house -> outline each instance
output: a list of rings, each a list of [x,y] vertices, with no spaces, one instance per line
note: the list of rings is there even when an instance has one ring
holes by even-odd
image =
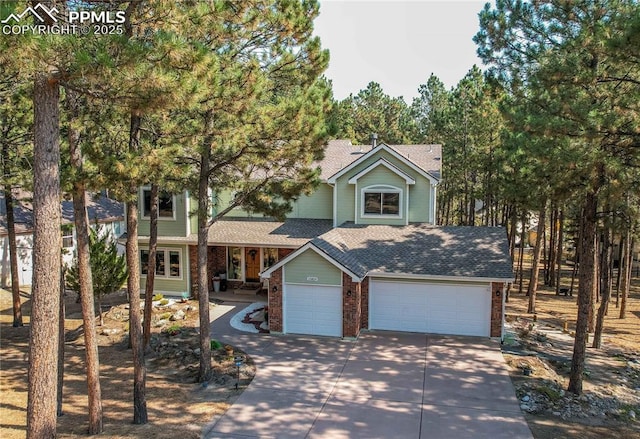
[[[32,194],[25,191],[14,191],[14,217],[15,221],[19,277],[20,285],[32,285],[33,213],[31,203]],[[101,233],[111,233],[115,238],[124,232],[125,225],[123,204],[101,194],[87,194],[87,209],[89,221],[94,229],[99,223]],[[61,228],[63,253],[62,254],[64,264],[71,263],[75,249],[76,238],[74,225],[73,202],[65,199],[61,203]],[[0,276],[2,286],[8,286],[11,282],[9,252],[9,244],[4,193],[0,191]]]
[[[268,292],[270,332],[355,337],[364,329],[372,329],[498,337],[502,335],[505,284],[513,280],[506,233],[502,228],[476,227],[439,227],[435,225],[437,188],[441,178],[441,145],[353,145],[344,139],[328,142],[324,159],[316,164],[321,170],[321,185],[313,194],[297,199],[287,219],[283,223],[238,208],[211,226],[209,233],[208,273],[224,276],[232,287],[264,285]],[[157,292],[179,295],[188,291],[195,292],[197,231],[196,198],[186,191],[180,194],[161,193],[156,284]],[[144,288],[148,257],[150,188],[142,187],[140,191],[141,288]],[[212,194],[213,212],[227,207],[232,193]]]

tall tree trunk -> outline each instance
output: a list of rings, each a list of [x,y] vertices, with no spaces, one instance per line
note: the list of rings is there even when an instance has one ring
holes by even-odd
[[[620,303],[619,319],[624,319],[626,316],[626,308],[628,295],[630,288],[630,284],[633,260],[633,247],[634,243],[631,237],[630,230],[627,229],[624,254],[624,262],[622,265],[622,276],[620,294],[621,298]]]
[[[153,183],[151,186],[150,226],[149,245],[149,255],[147,275],[145,288],[145,292],[143,328],[144,348],[147,349],[150,343],[152,310],[152,304],[154,292],[154,288],[156,267],[157,242],[158,234],[158,209],[159,197],[158,193],[159,189],[157,184]]]
[[[590,299],[588,319],[588,332],[592,334],[595,330],[596,304],[599,296],[599,242],[597,234],[597,230],[594,239],[594,256],[593,271],[592,278],[593,276],[593,281]]]
[[[555,204],[551,212],[549,249],[549,255],[547,265],[546,286],[555,286],[556,274],[555,275],[556,265],[556,256],[558,232],[558,209]]]
[[[523,280],[524,274],[523,267],[524,251],[525,241],[527,234],[527,227],[526,223],[527,219],[527,215],[526,210],[523,210],[521,221],[522,226],[520,243],[519,254],[518,270],[519,276],[519,293],[522,294],[523,290]]]
[[[26,430],[28,439],[47,439],[56,437],[57,393],[57,367],[60,295],[56,293],[59,287],[60,276],[61,227],[60,182],[59,170],[60,158],[59,129],[59,84],[47,74],[37,73],[35,77],[33,94],[34,114],[34,160],[33,164],[34,180],[33,207],[34,228],[32,302],[29,349],[28,381],[27,424]]]
[[[211,375],[210,319],[209,310],[208,271],[208,233],[210,227],[208,223],[209,201],[209,178],[211,155],[211,149],[212,137],[207,135],[202,145],[198,194],[198,237],[197,258],[199,312],[200,342],[199,382],[209,382]],[[213,115],[210,111],[206,116],[205,122],[209,133],[213,127]]]
[[[63,395],[64,373],[65,343],[65,303],[64,299],[65,295],[65,269],[62,262],[62,252],[60,255],[60,268],[61,272],[60,281],[60,296],[59,313],[58,344],[57,373],[57,416],[59,417],[63,415]]]
[[[133,400],[133,424],[146,424],[148,420],[146,397],[146,367],[144,361],[144,346],[141,322],[140,299],[140,275],[138,241],[138,187],[134,182],[129,189],[130,200],[127,204],[126,214],[127,226],[126,258],[129,275],[127,285],[129,294],[130,316],[129,328],[131,345],[133,354],[134,377]],[[130,151],[138,152],[141,116],[132,110],[131,117],[129,147]]]
[[[509,234],[510,252],[512,268],[515,260],[515,242],[517,222],[517,211],[513,204],[510,208],[510,225]],[[505,301],[509,302],[510,295],[513,284],[508,282],[507,289],[505,295]]]
[[[76,230],[79,290],[83,319],[88,395],[89,434],[100,434],[103,430],[103,415],[101,395],[98,346],[95,323],[95,309],[93,283],[90,260],[89,226],[86,205],[86,190],[82,175],[83,161],[79,143],[80,132],[75,128],[69,127],[68,141],[70,151],[71,163],[77,172],[72,191],[73,198],[74,224]],[[76,122],[78,115],[78,97],[76,93],[70,90],[66,90],[66,106],[70,112],[71,122]]]
[[[563,243],[564,235],[563,231],[564,223],[564,211],[560,208],[558,216],[558,230],[557,234],[558,238],[557,240],[556,259],[557,266],[556,271],[556,279],[555,284],[556,294],[558,294],[561,286],[562,273],[563,255]]]
[[[603,328],[604,328],[604,319],[606,315],[611,293],[611,277],[610,266],[612,258],[613,249],[611,243],[611,236],[612,230],[605,220],[605,229],[603,235],[602,257],[601,282],[600,292],[601,300],[597,315],[594,336],[592,347],[595,348],[601,348]]]
[[[619,308],[620,302],[620,293],[622,274],[622,270],[624,255],[625,243],[627,236],[622,236],[619,242],[617,259],[618,261],[618,267],[616,279],[616,302],[615,304],[616,308]]]
[[[529,296],[528,313],[535,313],[536,297],[537,288],[539,276],[539,266],[543,245],[545,227],[546,211],[546,206],[547,202],[545,198],[540,211],[534,254],[532,265],[531,274],[527,295]]]
[[[580,257],[578,295],[578,310],[570,377],[568,391],[581,395],[586,352],[587,334],[590,302],[594,283],[595,243],[597,214],[597,194],[595,189],[588,192],[584,200],[580,234],[579,257]]]
[[[11,187],[5,187],[4,191],[8,234],[9,246],[9,253],[11,277],[12,304],[13,314],[13,327],[19,327],[23,326],[20,292],[20,288],[18,268],[17,242],[15,228],[15,217],[13,209],[13,199]],[[5,160],[5,176],[8,172],[8,164]]]

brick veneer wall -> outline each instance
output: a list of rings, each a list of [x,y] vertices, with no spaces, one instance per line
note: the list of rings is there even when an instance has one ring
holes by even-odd
[[[368,319],[369,315],[369,288],[370,278],[366,277],[361,283],[361,310],[360,329],[368,329],[369,325]]]
[[[294,249],[286,248],[278,248],[278,260],[281,260],[294,251]]]
[[[502,306],[504,283],[500,282],[491,282],[491,322],[490,337],[502,337]]]
[[[342,273],[343,312],[343,337],[357,337],[359,334],[361,326],[361,321],[362,309],[361,305],[362,301],[362,294],[361,283],[353,281],[351,277],[345,273]]]
[[[268,292],[268,306],[269,310],[268,314],[269,326],[270,332],[281,333],[283,332],[283,298],[282,289],[283,285],[282,278],[282,266],[272,273],[269,282],[270,288]]]

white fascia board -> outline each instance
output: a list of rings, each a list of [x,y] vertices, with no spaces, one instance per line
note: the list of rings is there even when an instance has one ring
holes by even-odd
[[[407,273],[395,273],[372,271],[368,273],[368,277],[392,278],[399,279],[431,280],[446,281],[479,282],[485,283],[488,282],[514,282],[514,278],[499,278],[477,277],[456,276],[436,275],[422,275]]]
[[[310,242],[308,242],[297,250],[290,254],[268,269],[260,273],[260,277],[264,279],[269,279],[272,273],[276,270],[304,252],[309,249],[315,252],[341,271],[349,275],[355,283],[364,280],[325,253]]]
[[[383,166],[401,178],[404,179],[407,185],[415,185],[415,179],[408,175],[404,172],[381,157],[380,159],[363,170],[347,181],[350,184],[356,184],[358,179],[380,166]]]

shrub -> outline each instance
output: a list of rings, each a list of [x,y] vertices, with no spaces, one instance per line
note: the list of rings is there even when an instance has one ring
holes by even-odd
[[[210,346],[211,350],[217,350],[222,348],[222,344],[218,341],[213,339],[210,342]]]
[[[154,295],[152,299],[154,301],[158,301],[162,300],[164,296],[162,295],[163,294],[158,293],[154,294]]]
[[[181,332],[182,326],[183,325],[177,324],[173,324],[165,329],[165,332],[169,335],[171,336],[176,335]]]
[[[164,298],[160,300],[160,305],[163,306],[167,305],[169,302],[169,300]]]
[[[548,386],[541,386],[536,390],[540,393],[546,396],[551,402],[555,402],[559,400],[561,398],[561,394],[558,390]]]

